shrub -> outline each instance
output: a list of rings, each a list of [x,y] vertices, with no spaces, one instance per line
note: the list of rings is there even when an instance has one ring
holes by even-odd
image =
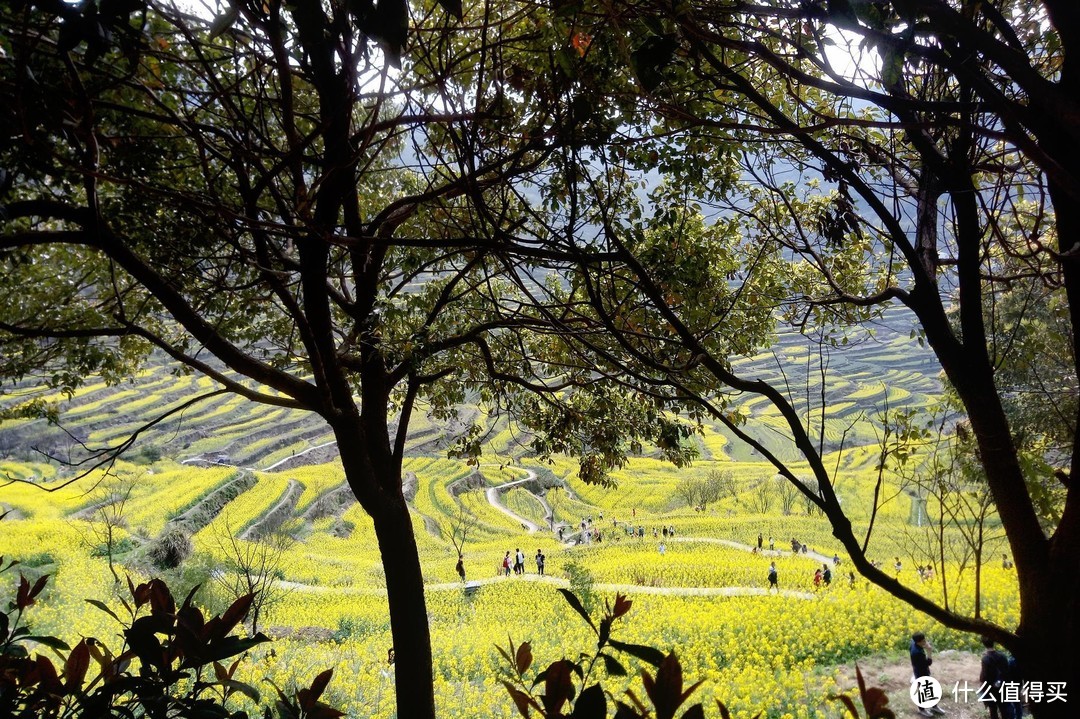
[[[231,635],[251,606],[253,594],[238,598],[223,614],[206,619],[192,603],[193,589],[178,608],[167,585],[158,578],[136,586],[128,579],[129,600],[122,600],[124,609],[118,613],[99,600],[86,600],[122,624],[124,644],[116,653],[96,638],[84,637],[73,648],[57,638],[31,635],[25,621],[25,611],[35,603],[49,579],[47,574],[32,584],[21,575],[14,600],[0,615],[0,716],[22,718],[46,716],[62,719],[94,719],[111,716],[176,717],[180,719],[248,719],[246,711],[226,708],[237,694],[258,704],[262,701],[258,690],[233,678],[243,653],[269,638],[261,634],[243,638]],[[332,719],[344,714],[318,700],[332,678],[329,670],[318,675],[309,687],[289,695],[277,688],[273,708],[281,719]],[[31,658],[28,648],[34,643],[50,647],[63,662],[59,667],[41,653]],[[259,715],[272,717],[269,706]],[[15,561],[0,571],[10,570]]]

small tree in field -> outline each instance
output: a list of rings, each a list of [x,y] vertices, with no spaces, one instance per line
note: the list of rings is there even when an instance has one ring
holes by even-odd
[[[760,514],[764,514],[768,513],[772,506],[773,502],[775,486],[773,481],[769,478],[760,478],[751,491],[751,496],[750,503],[752,510]]]
[[[683,476],[675,486],[675,493],[685,501],[686,505],[693,508],[699,505],[703,482],[699,477]]]
[[[102,551],[107,559],[108,567],[116,585],[121,581],[115,566],[115,556],[120,545],[121,537],[127,524],[124,516],[127,504],[135,487],[136,478],[132,476],[119,476],[113,475],[100,482],[90,495],[91,506],[85,514],[88,528],[87,543],[92,551]]]
[[[230,602],[248,595],[252,597],[249,617],[251,631],[253,635],[259,631],[259,624],[269,610],[283,601],[287,591],[276,583],[281,577],[286,551],[296,542],[286,525],[252,539],[240,539],[228,521],[212,525],[211,531],[219,556],[225,561],[211,574]]]
[[[795,506],[801,495],[798,489],[785,478],[781,476],[776,476],[774,480],[777,498],[779,499],[780,507],[783,515],[787,516],[791,515]]]

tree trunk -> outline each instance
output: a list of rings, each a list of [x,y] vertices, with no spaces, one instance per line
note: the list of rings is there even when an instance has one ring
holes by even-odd
[[[1066,597],[1052,586],[1046,586],[1040,597],[1030,600],[1032,609],[1022,621],[1018,632],[1023,642],[1016,653],[1022,681],[1029,684],[1029,693],[1034,690],[1030,683],[1041,685],[1042,699],[1037,701],[1033,698],[1029,705],[1035,719],[1072,719],[1078,715],[1077,704],[1080,699],[1080,660],[1080,637],[1077,632],[1077,609],[1075,600]],[[1064,683],[1065,701],[1051,700],[1053,682]]]
[[[408,507],[402,492],[400,466],[383,447],[374,445],[382,439],[385,443],[385,430],[378,439],[364,431],[358,417],[353,416],[334,427],[347,480],[362,507],[372,517],[385,573],[394,655],[397,716],[403,719],[435,719],[435,712],[431,641],[420,560]]]
[[[395,683],[397,702],[397,716],[401,718],[435,719],[434,686],[431,643],[423,581],[417,547],[407,506],[403,498],[399,505],[388,506],[383,516],[374,516],[375,528],[385,572],[395,657]]]

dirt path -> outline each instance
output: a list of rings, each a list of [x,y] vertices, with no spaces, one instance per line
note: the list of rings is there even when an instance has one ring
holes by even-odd
[[[596,583],[594,589],[602,592],[680,596],[763,596],[769,594],[768,590],[758,587],[660,587],[628,584]],[[526,574],[507,576],[488,576],[480,579],[470,580],[465,583],[457,582],[434,583],[425,585],[425,591],[449,591],[482,586],[503,582],[538,582],[560,587],[569,587],[569,581],[561,577]],[[312,585],[284,580],[279,580],[274,583],[282,588],[294,591],[316,593],[339,593],[349,595],[386,595],[385,587],[336,587]],[[783,590],[777,596],[808,600],[815,599],[814,593]]]
[[[279,466],[297,460],[295,459],[309,453],[317,451],[326,447],[336,445],[336,440],[327,442],[310,447],[278,461],[274,463],[262,470],[268,472],[273,471]]]
[[[519,522],[528,533],[534,533],[540,530],[539,526],[530,520],[515,513],[509,509],[499,501],[499,493],[523,484],[537,480],[537,475],[533,470],[525,469],[528,474],[525,478],[486,489],[485,494],[488,503],[503,513]]]
[[[985,719],[987,712],[976,700],[974,692],[979,686],[980,655],[952,650],[945,650],[934,653],[932,674],[941,684],[944,697],[939,706],[947,713],[942,719]],[[905,651],[902,656],[872,657],[859,660],[858,665],[868,686],[875,686],[884,690],[890,700],[889,706],[895,713],[898,719],[920,716],[909,696],[909,691],[912,673],[910,663]],[[840,667],[836,678],[841,687],[857,687],[854,664]],[[965,683],[973,691],[965,703],[963,691]],[[958,689],[956,696],[954,700],[954,688]]]

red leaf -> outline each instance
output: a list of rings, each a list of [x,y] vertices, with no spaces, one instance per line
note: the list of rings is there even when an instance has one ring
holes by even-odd
[[[249,610],[254,598],[254,593],[249,593],[238,598],[221,616],[221,621],[217,629],[218,636],[211,638],[214,639],[224,637],[245,617]]]
[[[36,596],[42,591],[50,575],[42,575],[35,583],[32,588],[24,575],[20,574],[20,580],[16,598],[16,608],[21,610],[34,604]]]
[[[681,666],[675,654],[670,652],[665,658],[658,668],[655,682],[651,682],[652,686],[646,685],[647,692],[656,709],[656,719],[673,719],[676,711],[689,693],[683,693],[683,680]],[[691,692],[697,685],[690,688]]]
[[[25,576],[20,574],[20,580],[16,598],[16,605],[17,609],[21,610],[28,606],[30,606],[33,602],[29,595],[30,586],[28,581]]]
[[[151,579],[149,590],[149,595],[152,613],[157,614],[174,615],[176,610],[175,602],[166,584],[161,579]]]
[[[626,614],[630,609],[632,605],[632,601],[628,600],[625,596],[617,593],[614,606],[611,611],[612,618],[616,619]]]
[[[856,719],[859,719],[859,714],[852,699],[846,695],[828,695],[827,698],[832,701],[840,701],[845,705],[850,715]]]
[[[564,659],[551,664],[545,672],[545,693],[542,698],[543,704],[549,716],[558,716],[562,707],[569,699],[573,691],[570,663]]]
[[[327,669],[315,677],[311,685],[310,690],[314,699],[318,699],[322,695],[329,683],[332,677],[333,671],[332,669]]]
[[[151,587],[150,583],[143,583],[132,589],[132,596],[136,609],[140,608],[150,600]],[[129,588],[131,583],[129,578]]]
[[[534,700],[525,693],[515,687],[505,680],[501,680],[503,685],[505,686],[521,715],[527,719],[529,716],[529,707],[531,706],[540,711]]]
[[[30,598],[34,600],[43,589],[48,580],[49,575],[42,575],[36,582],[30,592]]]
[[[592,36],[580,32],[576,32],[572,35],[571,42],[572,47],[578,52],[579,56],[584,56],[592,41]]]
[[[45,692],[53,694],[63,694],[64,690],[63,686],[59,680],[55,667],[47,657],[37,655],[34,667],[34,677],[32,683],[40,683]]]
[[[529,642],[523,642],[517,649],[515,660],[515,666],[518,674],[521,675],[531,666],[533,660],[533,656],[531,652],[531,646]]]
[[[72,649],[65,662],[64,673],[67,689],[81,692],[82,685],[89,667],[90,653],[85,638]]]

